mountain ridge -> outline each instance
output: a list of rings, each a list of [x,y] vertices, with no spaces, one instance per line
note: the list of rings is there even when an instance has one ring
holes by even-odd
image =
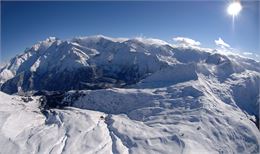
[[[14,58],[4,67],[0,71],[0,76],[1,90],[10,93],[14,93],[18,92],[18,86],[22,91],[41,90],[54,90],[87,89],[87,85],[80,82],[86,83],[95,84],[96,80],[114,80],[125,85],[130,85],[133,80],[136,83],[153,73],[179,63],[187,64],[188,63],[197,63],[205,61],[206,64],[218,64],[230,61],[231,56],[222,55],[215,50],[211,50],[198,47],[174,47],[166,42],[156,39],[150,39],[138,38],[132,39],[112,38],[101,35],[86,37],[78,37],[71,40],[62,41],[54,37],[47,38],[45,41],[41,41],[33,46],[32,48],[26,49],[24,53]],[[247,69],[256,71],[260,71],[260,63],[253,60],[244,58],[237,56],[233,56],[232,66],[226,66],[234,72]],[[43,78],[50,83],[54,83],[54,81],[65,76],[69,78],[62,80],[72,80],[77,81],[69,84],[78,86],[60,87],[56,84],[57,89],[53,89],[44,83],[40,82]],[[88,78],[77,79],[76,75],[80,72],[90,72],[82,75]],[[33,82],[23,84],[23,78],[29,79]],[[235,62],[239,57],[245,66]],[[44,76],[44,74],[51,74],[53,77]],[[221,70],[213,75],[221,74]],[[113,87],[110,83],[105,81],[104,84],[108,84]],[[35,85],[36,79],[40,84]],[[241,70],[233,70],[231,69],[243,69]],[[104,85],[99,88],[105,88]]]

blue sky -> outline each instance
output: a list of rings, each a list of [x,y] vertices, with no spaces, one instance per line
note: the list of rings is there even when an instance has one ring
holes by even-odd
[[[61,39],[69,39],[78,36],[84,36],[101,34],[113,37],[131,37],[142,36],[156,38],[164,40],[170,43],[175,43],[171,38],[180,36],[191,38],[197,41],[201,42],[201,46],[215,48],[214,41],[220,37],[234,48],[248,52],[254,52],[256,53],[260,51],[259,42],[259,1],[251,2],[246,2],[242,1],[243,9],[235,21],[234,27],[232,27],[232,17],[228,15],[226,9],[230,1],[225,1],[205,1],[195,2],[189,1],[183,2],[179,1],[167,2],[84,2],[52,2],[48,1],[42,2],[1,2],[1,56],[1,60],[5,61],[19,53],[23,52],[24,49],[31,46],[38,41],[43,40],[50,36],[55,36]]]

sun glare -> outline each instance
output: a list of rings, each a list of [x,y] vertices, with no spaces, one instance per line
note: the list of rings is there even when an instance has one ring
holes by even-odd
[[[230,3],[227,9],[228,14],[233,16],[233,17],[238,15],[241,10],[242,10],[242,6],[241,6],[240,2],[234,2]]]

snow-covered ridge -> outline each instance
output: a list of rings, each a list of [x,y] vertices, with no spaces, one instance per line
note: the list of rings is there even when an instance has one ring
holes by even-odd
[[[71,40],[73,42],[78,41],[76,40],[81,40],[88,41],[97,42],[101,40],[99,39],[104,39],[109,40],[115,42],[123,42],[129,40],[128,38],[114,38],[102,35],[93,35],[95,36],[90,36],[76,37]]]
[[[77,37],[70,40],[63,41],[53,37],[51,37],[34,45],[32,48],[28,48],[25,52],[15,57],[4,67],[0,71],[0,78],[1,90],[10,93],[15,93],[19,91],[44,90],[59,90],[82,89],[94,89],[108,87],[122,87],[122,85],[128,85],[136,83],[142,80],[148,76],[163,69],[170,69],[166,67],[174,67],[174,65],[185,65],[189,63],[195,63],[194,67],[197,72],[202,71],[218,76],[218,78],[225,78],[234,73],[241,72],[245,70],[260,71],[260,63],[253,60],[234,55],[230,56],[219,54],[218,50],[213,50],[197,47],[183,47],[173,46],[161,40],[148,38],[136,38],[132,39],[118,38],[112,38],[101,35],[86,37]],[[223,66],[218,65],[218,58],[227,59]],[[208,58],[215,59],[214,63],[207,63]],[[62,85],[65,80],[70,81],[67,85]],[[208,70],[201,70],[203,65]],[[62,78],[60,82],[56,82],[58,78]],[[228,70],[223,73],[221,70]],[[54,82],[53,86],[49,85]]]

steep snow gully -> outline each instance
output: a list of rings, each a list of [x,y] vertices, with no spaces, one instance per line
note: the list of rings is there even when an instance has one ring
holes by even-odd
[[[35,45],[11,60],[7,65],[0,69],[0,82],[1,86],[0,99],[0,153],[49,153],[53,154],[70,153],[137,153],[204,154],[235,153],[258,154],[260,141],[259,122],[260,80],[260,62],[237,55],[225,55],[216,50],[189,46],[185,47],[175,47],[158,39],[118,39],[101,36],[87,37],[75,38],[69,41],[64,41],[54,38],[50,38]]]

